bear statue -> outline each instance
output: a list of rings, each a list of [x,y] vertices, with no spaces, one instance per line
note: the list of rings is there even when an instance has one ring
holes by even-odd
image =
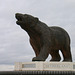
[[[70,38],[68,34],[63,28],[55,26],[49,27],[44,23],[39,20],[38,18],[31,15],[26,14],[16,13],[15,16],[17,20],[16,23],[21,26],[21,28],[27,32],[30,38],[30,43],[35,53],[36,57],[33,58],[32,61],[45,61],[49,54],[50,54],[52,58],[51,59],[50,61],[60,61],[61,59],[59,52],[59,49],[62,53],[63,57],[63,61],[73,62],[72,61],[72,57],[70,47]]]

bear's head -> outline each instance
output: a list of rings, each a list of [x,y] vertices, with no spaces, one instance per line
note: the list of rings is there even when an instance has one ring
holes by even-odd
[[[17,20],[16,23],[22,27],[24,29],[36,26],[37,22],[38,22],[38,18],[36,17],[30,16],[32,15],[24,14],[16,13],[15,16]]]

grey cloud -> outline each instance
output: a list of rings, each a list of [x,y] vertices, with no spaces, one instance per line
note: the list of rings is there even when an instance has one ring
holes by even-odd
[[[31,61],[31,60],[35,55],[33,50],[32,49],[32,48],[29,43],[29,38],[26,32],[19,27],[21,26],[16,25],[15,13],[19,12],[20,13],[25,13],[30,14],[39,18],[39,19],[47,24],[49,25],[47,26],[54,26],[54,25],[62,27],[68,32],[71,38],[71,45],[72,49],[73,61],[75,61],[75,55],[74,57],[75,51],[74,52],[75,46],[75,40],[74,42],[75,38],[74,39],[75,35],[75,31],[74,33],[75,27],[75,1],[73,0],[61,0],[63,1],[57,0],[17,0],[19,1],[15,0],[1,0],[0,5],[0,57],[1,61],[0,59],[0,64],[14,64],[14,62],[21,61]]]

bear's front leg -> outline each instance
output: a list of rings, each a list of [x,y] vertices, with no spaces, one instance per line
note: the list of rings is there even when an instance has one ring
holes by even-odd
[[[42,47],[40,52],[38,56],[33,58],[32,61],[45,61],[49,54],[48,49],[48,47],[46,45]]]

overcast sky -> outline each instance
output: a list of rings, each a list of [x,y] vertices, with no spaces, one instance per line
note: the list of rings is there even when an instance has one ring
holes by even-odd
[[[29,37],[27,33],[23,30],[16,24],[15,13],[19,13],[28,14],[38,17],[40,21],[44,22],[45,23],[49,26],[59,26],[63,28],[69,33],[71,40],[71,49],[73,60],[74,63],[75,61],[75,55],[74,57],[75,53],[75,30],[74,32],[75,28],[75,0],[0,0],[0,63],[1,67],[0,65],[1,68],[4,64],[3,69],[0,69],[1,70],[5,70],[7,68],[4,68],[5,65],[10,66],[10,65],[14,65],[15,62],[27,62],[32,60],[32,59],[35,55],[33,50],[30,44],[29,43]],[[50,56],[48,61],[49,61],[51,57]],[[10,67],[13,68],[13,66]]]

